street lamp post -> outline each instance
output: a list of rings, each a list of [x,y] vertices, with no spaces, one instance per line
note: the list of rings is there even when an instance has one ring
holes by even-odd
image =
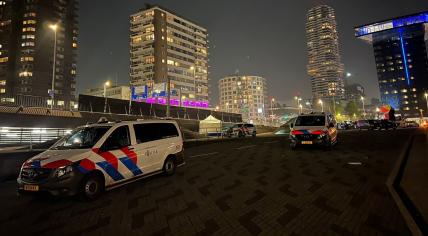
[[[425,93],[424,95],[425,97],[426,101],[427,105],[426,103],[427,109],[428,112],[428,93]]]
[[[272,98],[271,101],[271,115],[272,121],[273,123],[273,119],[274,115],[273,110],[274,104],[273,103],[275,102],[275,98]]]
[[[362,95],[361,98],[363,109],[363,116],[365,120],[366,117],[365,102],[365,99]]]
[[[318,102],[321,106],[321,109],[323,113],[324,111],[323,100],[322,102],[321,98]]]
[[[52,84],[50,93],[51,97],[51,110],[53,110],[54,101],[55,87],[56,61],[57,43],[57,28],[58,28],[57,24],[55,24],[48,26],[53,30],[54,34],[54,49],[53,62],[53,66],[52,71],[53,69],[52,80],[51,82]]]
[[[196,77],[196,69],[193,65],[192,67],[191,65],[190,70],[192,70],[194,83],[195,99],[195,101],[197,96],[197,92]]]
[[[377,119],[380,119],[380,115],[379,114],[380,110],[377,106],[376,111]]]
[[[103,86],[103,95],[105,99],[104,109],[104,113],[106,113],[107,105],[107,91],[106,91],[108,86],[110,86],[110,81],[106,81]]]
[[[166,118],[169,118],[170,116],[170,106],[171,90],[171,81],[169,76],[167,76],[167,83],[166,87],[167,85],[166,91],[167,89],[167,99],[166,104],[167,102]]]

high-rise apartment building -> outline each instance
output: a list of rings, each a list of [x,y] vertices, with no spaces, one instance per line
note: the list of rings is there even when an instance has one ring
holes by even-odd
[[[307,37],[308,59],[309,60],[307,68],[311,81],[313,99],[343,99],[345,91],[344,86],[344,66],[341,61],[339,46],[339,40],[334,9],[326,5],[322,5],[310,9],[307,15],[307,23],[306,27]]]
[[[224,112],[241,113],[244,120],[254,123],[260,123],[265,121],[268,109],[267,104],[269,103],[267,93],[267,82],[265,78],[256,76],[231,76],[220,79],[218,84],[219,90],[219,95],[220,107]]]
[[[373,45],[382,104],[391,106],[397,111],[396,114],[400,114],[404,117],[419,117],[421,113],[428,115],[428,96],[424,96],[428,91],[428,61],[426,45],[428,38],[428,12],[425,12],[416,14],[379,22],[355,28],[355,36]]]
[[[156,84],[165,84],[170,80],[172,98],[179,96],[182,102],[188,104],[196,104],[195,101],[206,102],[209,101],[208,56],[208,49],[207,30],[195,23],[159,6],[148,6],[147,8],[139,11],[130,17],[131,28],[130,45],[131,45],[130,66],[130,71],[131,83],[135,86],[145,86],[149,92],[146,97],[151,98],[156,87],[165,89],[168,86],[156,86]]]
[[[10,0],[0,2],[0,95],[2,102],[6,101],[13,102],[18,96],[22,96],[27,103],[33,101],[41,106],[47,106],[51,104],[52,89],[52,81],[54,81],[54,107],[69,109],[74,107],[75,101],[76,56],[78,31],[77,22],[77,0]],[[55,62],[55,74],[54,71],[54,60]]]

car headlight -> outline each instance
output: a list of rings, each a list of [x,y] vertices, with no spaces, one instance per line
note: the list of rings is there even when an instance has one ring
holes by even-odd
[[[73,171],[73,167],[71,165],[69,166],[65,166],[57,168],[54,175],[55,177],[60,178],[68,175]]]

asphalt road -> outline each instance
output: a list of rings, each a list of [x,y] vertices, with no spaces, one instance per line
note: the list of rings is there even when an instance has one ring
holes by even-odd
[[[313,148],[291,151],[287,137],[250,138],[221,143],[215,143],[189,148],[185,151],[187,164],[179,169],[174,177],[156,176],[107,192],[98,200],[91,202],[83,202],[73,198],[50,198],[16,197],[14,181],[0,184],[0,235],[20,235],[28,233],[48,235],[74,235],[78,234],[115,235],[251,235],[410,235],[409,231],[387,189],[385,183],[406,141],[414,130],[398,130],[394,131],[355,131],[339,133],[340,143],[330,151]]]

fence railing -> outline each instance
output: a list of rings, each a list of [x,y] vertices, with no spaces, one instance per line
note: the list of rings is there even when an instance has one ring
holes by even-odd
[[[36,144],[41,143],[59,138],[68,134],[71,130],[59,128],[30,128],[4,127],[0,127],[0,145],[28,145],[32,146],[32,144]]]

